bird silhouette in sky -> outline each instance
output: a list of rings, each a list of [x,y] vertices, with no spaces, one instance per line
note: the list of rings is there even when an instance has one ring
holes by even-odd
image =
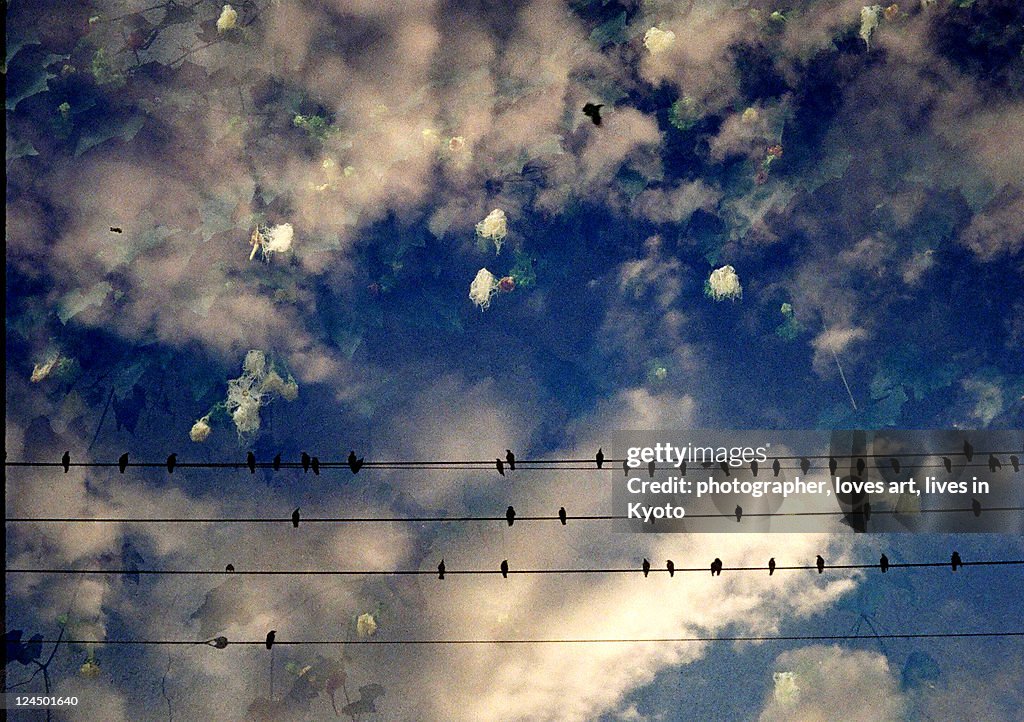
[[[951,558],[951,563],[952,571],[954,572],[958,570],[958,568],[962,567],[963,563],[962,559],[957,551],[953,551]]]
[[[682,460],[684,461],[681,461],[678,467],[679,471],[682,476],[685,476],[687,468],[686,460]]]
[[[830,457],[829,462],[829,467],[830,475],[835,477],[838,464],[837,460],[833,457]]]
[[[123,229],[121,227],[117,227],[111,226],[110,228],[109,226],[109,231],[113,233],[119,233],[117,234],[123,233]]]
[[[567,515],[566,511],[564,507],[560,507],[558,514],[559,519],[562,525],[567,525]]]
[[[738,524],[741,520],[743,513],[742,507],[738,504],[735,509],[735,516]]]
[[[600,110],[605,104],[596,104],[588,102],[583,106],[582,111],[585,116],[589,117],[594,125],[599,126],[602,124],[602,120]]]
[[[125,540],[122,546],[122,564],[127,573],[123,577],[126,581],[130,581],[137,585],[140,583],[140,579],[139,570],[146,565],[143,558],[129,540]]]
[[[825,568],[825,559],[819,554],[816,558],[816,566],[819,574],[822,574]]]
[[[599,448],[598,452],[596,454],[595,458],[598,470],[602,468],[604,460],[603,448]]]
[[[1001,463],[994,454],[990,454],[988,461],[988,466],[991,472],[995,473],[996,471],[1002,467]]]
[[[778,459],[775,459],[772,466],[774,475],[776,477],[778,477],[781,470],[781,465]]]
[[[655,476],[656,463],[653,459],[648,465],[649,476],[652,478]]]
[[[883,554],[880,559],[879,565],[882,573],[886,573],[889,568],[889,560],[887,556]]]
[[[498,472],[501,476],[505,476],[504,462],[500,458],[496,458],[496,468]]]
[[[217,649],[225,649],[228,645],[228,641],[226,637],[222,636],[219,636],[207,643]]]
[[[311,459],[311,467],[315,475],[319,477],[320,471],[320,462],[318,456],[313,456]]]
[[[806,458],[801,458],[800,465],[803,474],[806,475],[810,468],[810,461]]]
[[[126,452],[120,456],[118,462],[118,466],[120,473],[124,474],[128,464],[129,454]]]
[[[354,474],[358,473],[364,462],[364,458],[361,457],[357,458],[353,449],[348,456],[347,460],[351,471]]]
[[[249,451],[247,454],[247,466],[251,474],[255,474],[256,466],[256,458],[253,452]]]
[[[710,566],[712,576],[720,576],[723,568],[723,564],[722,560],[716,557],[711,564],[711,568]]]
[[[650,562],[644,557],[642,564],[642,568],[643,574],[645,578],[649,575],[650,569]]]
[[[507,579],[508,575],[509,567],[507,560],[502,560],[500,567],[502,576]]]
[[[769,575],[772,576],[776,568],[776,562],[774,558],[770,558],[768,563]]]
[[[674,564],[672,560],[666,560],[666,567],[670,576],[670,577],[674,577],[674,573],[675,569]]]
[[[515,471],[515,457],[514,453],[510,450],[506,448],[506,461],[509,469]]]
[[[443,558],[439,564],[437,568],[438,572],[438,579],[443,580],[445,573],[445,564]]]
[[[752,460],[750,466],[753,477],[757,477],[758,473],[758,468],[759,468],[757,460]]]
[[[273,646],[275,640],[276,634],[276,630],[272,630],[267,633],[266,639],[266,649],[270,650]]]
[[[973,459],[974,451],[973,446],[965,439],[963,447],[963,452],[966,459],[969,463]]]
[[[227,564],[224,571],[229,573],[235,571],[235,569],[234,565],[229,563],[230,564]]]
[[[291,520],[294,528],[298,528],[300,521],[300,511],[297,507],[293,512],[291,516]]]
[[[70,455],[69,451],[65,451],[62,457],[61,462],[65,473],[69,473],[70,463]]]
[[[509,505],[506,511],[506,517],[507,523],[509,527],[513,526],[516,514],[516,513],[512,505]]]
[[[305,474],[309,471],[311,461],[311,457],[307,452],[303,451],[301,454],[301,466]]]
[[[166,463],[166,467],[169,474],[173,474],[177,461],[177,456],[174,452],[167,457]]]
[[[281,464],[281,455],[279,452],[274,458],[272,462],[272,467],[275,472],[280,470]]]
[[[942,457],[943,463],[947,473],[951,473],[952,467],[952,463],[950,458],[946,457]]]
[[[972,498],[972,511],[975,517],[980,517],[982,510],[981,504],[976,498]]]

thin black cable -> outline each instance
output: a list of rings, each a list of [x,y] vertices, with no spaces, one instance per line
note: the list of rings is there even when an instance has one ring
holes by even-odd
[[[439,571],[431,569],[403,570],[235,570],[135,569],[75,569],[53,568],[7,568],[5,574],[118,575],[191,576],[223,575],[266,576],[437,576]],[[637,567],[621,568],[522,569],[511,568],[506,574],[531,575],[620,574],[644,574],[642,568]],[[958,562],[963,566],[1024,566],[1024,560],[982,560]],[[927,568],[950,567],[951,561],[936,562],[889,563],[889,569],[904,568]],[[445,569],[444,575],[494,575],[504,573],[497,567],[493,569]],[[867,564],[827,564],[824,569],[878,569],[879,563]],[[768,570],[767,566],[751,567],[723,567],[722,571],[755,572],[763,573]],[[775,571],[818,570],[816,565],[775,566]],[[709,566],[674,568],[673,572],[709,573]],[[651,567],[649,573],[668,573],[668,569]]]

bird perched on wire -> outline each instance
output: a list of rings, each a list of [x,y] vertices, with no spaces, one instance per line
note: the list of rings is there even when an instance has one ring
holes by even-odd
[[[822,574],[825,568],[825,559],[819,554],[816,558],[816,566],[819,574]]]
[[[973,446],[965,439],[963,447],[963,452],[966,459],[969,463],[973,459],[974,451]]]
[[[976,498],[972,498],[972,511],[975,517],[980,517],[982,510],[981,504]]]
[[[174,452],[167,457],[166,463],[166,467],[169,474],[173,474],[177,461],[177,456]]]
[[[516,513],[512,505],[509,505],[506,511],[506,517],[507,523],[509,527],[513,526],[516,514]]]
[[[564,507],[560,507],[558,514],[559,519],[562,525],[567,525],[567,515],[566,511]]]
[[[836,474],[838,463],[834,457],[830,457],[829,462],[829,467],[830,475],[834,477]]]
[[[281,455],[279,452],[274,458],[272,462],[272,467],[275,472],[280,470],[281,464]]]
[[[500,566],[502,577],[508,579],[509,565],[507,560],[503,560]]]
[[[898,458],[892,457],[890,461],[891,468],[893,469],[894,473],[899,474],[901,470],[901,466],[900,462]]]
[[[270,650],[273,646],[275,640],[276,634],[276,630],[271,630],[266,637],[266,649]]]
[[[515,471],[515,454],[510,450],[506,448],[506,462],[510,470]]]
[[[769,559],[768,564],[769,575],[772,576],[776,568],[776,562],[774,557]]]
[[[716,557],[711,564],[711,572],[712,576],[720,576],[723,569],[723,563],[721,559]]]
[[[291,520],[294,528],[298,528],[300,521],[300,511],[297,507],[293,512],[291,516]]]
[[[675,569],[674,564],[672,560],[666,560],[666,567],[670,576],[670,577],[674,577],[674,573]]]
[[[247,466],[251,474],[255,474],[256,466],[256,458],[253,452],[250,450],[247,454]]]
[[[1002,467],[1001,463],[998,459],[994,454],[990,454],[988,461],[988,466],[991,472],[994,473]]]
[[[758,468],[759,468],[757,460],[752,460],[750,466],[753,477],[757,477],[758,473]]]
[[[947,472],[947,473],[951,473],[952,467],[952,463],[950,458],[946,457],[942,457],[943,464]]]
[[[119,472],[124,474],[128,464],[129,458],[129,454],[126,452],[119,457],[118,464]]]
[[[889,559],[884,553],[880,558],[879,565],[882,573],[886,573],[889,568]]]
[[[648,465],[648,469],[649,475],[652,479],[655,476],[656,464],[655,460],[651,460]]]
[[[320,464],[319,459],[316,455],[311,458],[311,467],[315,475],[319,477],[320,471]]]
[[[348,456],[347,460],[351,471],[354,475],[360,470],[364,462],[364,458],[361,457],[357,458],[353,449]]]
[[[301,466],[305,474],[309,471],[311,461],[311,457],[307,452],[303,451],[301,454]]]
[[[810,461],[806,458],[801,458],[800,463],[800,467],[804,475],[806,475],[810,468]]]
[[[235,569],[234,565],[229,563],[230,564],[227,564],[225,568],[225,572],[230,573],[235,571]]]
[[[862,511],[864,518],[865,523],[870,521],[871,511],[871,506],[869,501],[865,501],[862,506]]]
[[[778,459],[775,459],[772,467],[774,476],[777,477],[779,476],[781,469],[781,465]]]
[[[856,464],[857,475],[862,477],[866,464],[864,458],[858,458]]]
[[[961,567],[963,566],[963,562],[958,552],[953,550],[951,557],[951,567],[953,572],[957,571]]]
[[[644,558],[642,564],[642,568],[643,574],[645,578],[649,575],[650,569],[650,563],[648,559]]]
[[[69,473],[70,463],[70,455],[69,451],[65,451],[62,457],[61,462],[65,473]]]
[[[438,572],[438,579],[443,580],[445,573],[445,564],[443,558],[439,564],[437,568]]]
[[[627,460],[624,459],[622,462],[622,466],[624,473],[625,477],[629,475],[629,468]]]
[[[1019,457],[1015,455],[1011,455],[1009,458],[1011,464],[1013,468],[1015,473],[1018,473],[1020,468]]]
[[[596,464],[598,469],[602,468],[604,461],[603,447],[599,449],[595,456]]]
[[[496,468],[498,472],[501,476],[505,476],[504,462],[500,458],[496,458]]]
[[[583,106],[582,111],[585,116],[589,117],[594,125],[599,126],[602,124],[602,120],[600,110],[605,104],[596,104],[588,102]]]
[[[738,504],[735,509],[735,517],[738,524],[741,520],[743,513],[742,507]]]

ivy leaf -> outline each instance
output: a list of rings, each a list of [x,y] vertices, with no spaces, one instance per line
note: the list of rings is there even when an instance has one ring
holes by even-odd
[[[69,56],[56,54],[42,54],[38,48],[32,47],[16,55],[13,62],[7,66],[7,85],[6,110],[13,111],[22,100],[48,90],[48,81],[56,75],[48,72],[46,68],[54,62],[64,60]]]

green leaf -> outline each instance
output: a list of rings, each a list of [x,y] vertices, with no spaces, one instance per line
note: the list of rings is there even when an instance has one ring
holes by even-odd
[[[62,323],[66,324],[70,319],[90,307],[102,305],[113,288],[111,284],[105,281],[101,281],[92,286],[89,290],[83,293],[80,289],[76,289],[63,296],[58,303],[58,316]]]

